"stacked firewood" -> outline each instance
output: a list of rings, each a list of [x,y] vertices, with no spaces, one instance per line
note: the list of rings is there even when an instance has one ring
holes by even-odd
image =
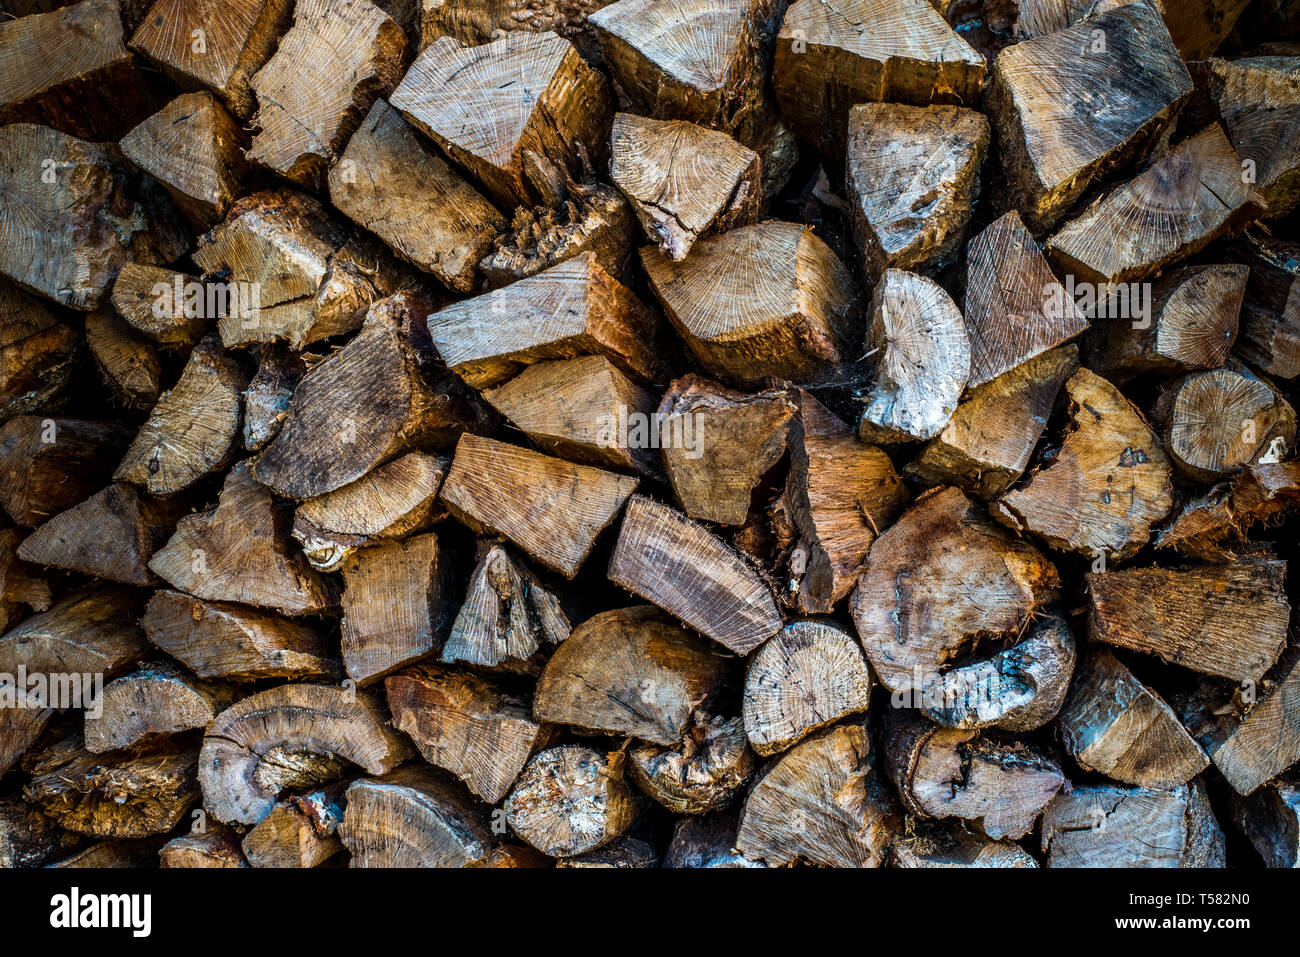
[[[1294,384],[1300,360],[1300,11],[1284,0],[590,0],[546,4],[514,0],[54,0],[0,23],[0,862],[7,866],[364,867],[1296,866],[1300,849],[1300,630],[1290,628],[1300,488]]]

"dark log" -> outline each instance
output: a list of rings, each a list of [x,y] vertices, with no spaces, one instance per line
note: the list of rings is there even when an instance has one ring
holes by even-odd
[[[275,438],[291,411],[293,395],[305,370],[302,360],[281,343],[273,343],[264,348],[256,373],[243,393],[243,422],[242,431],[244,448],[251,452],[260,451]]]
[[[104,382],[115,399],[130,409],[147,410],[155,404],[161,390],[161,366],[155,344],[121,320],[112,309],[105,309],[87,314],[85,322],[86,343]]]

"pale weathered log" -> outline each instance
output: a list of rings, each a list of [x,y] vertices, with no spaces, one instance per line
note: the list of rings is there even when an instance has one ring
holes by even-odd
[[[590,748],[577,745],[566,745],[540,752],[525,766],[504,804],[506,818],[512,830],[530,845],[550,856],[560,858],[577,856],[607,844],[621,836],[633,824],[639,809],[634,793],[622,779],[622,753],[607,756]]]
[[[923,824],[913,832],[897,840],[891,848],[889,867],[910,869],[937,868],[1034,868],[1039,866],[1036,860],[1021,847],[1009,841],[995,841],[969,831],[959,824],[945,824]]]
[[[379,778],[358,780],[349,787],[345,797],[346,810],[338,834],[351,855],[351,867],[441,868],[473,866],[487,862],[492,841],[473,804],[463,790],[428,768],[411,765]]]
[[[341,784],[330,788],[290,797],[276,804],[272,811],[250,830],[241,842],[243,852],[250,866],[266,868],[311,868],[319,866],[344,849],[337,832],[344,816]]]
[[[88,712],[85,721],[85,746],[89,751],[98,753],[128,747],[204,727],[221,711],[234,702],[235,692],[230,687],[195,679],[178,666],[166,660],[144,663],[140,668],[107,684],[96,705],[97,714]]]
[[[697,712],[681,741],[672,745],[636,744],[628,752],[630,777],[642,791],[674,813],[697,815],[723,807],[732,802],[755,769],[757,760],[749,747],[742,718],[722,719]]]
[[[243,855],[237,834],[231,829],[214,823],[201,832],[192,832],[167,842],[158,852],[159,866],[163,868],[244,868],[249,866]]]
[[[156,342],[161,348],[181,350],[196,345],[224,310],[214,298],[209,302],[209,287],[186,273],[142,263],[128,262],[123,265],[114,282],[110,299],[115,311],[129,326]]]

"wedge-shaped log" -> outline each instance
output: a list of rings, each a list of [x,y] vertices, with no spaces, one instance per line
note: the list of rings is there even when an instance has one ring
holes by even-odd
[[[940,488],[926,493],[874,542],[853,599],[852,612],[857,631],[876,676],[890,691],[923,691],[961,653],[981,637],[1019,631],[1053,595],[1060,581],[1055,567],[1031,545],[1013,538],[993,523],[957,488]]]
[[[341,666],[318,633],[304,625],[241,605],[203,601],[175,591],[160,590],[150,599],[140,624],[150,642],[194,671],[200,677],[245,682],[274,678],[297,680],[328,679],[341,676]]]
[[[145,663],[138,669],[107,684],[97,707],[98,714],[87,712],[85,722],[85,748],[97,753],[122,748],[204,727],[220,712],[233,703],[236,695],[230,687],[195,679],[179,666],[167,661]]]
[[[777,39],[773,83],[782,111],[800,137],[817,145],[824,155],[833,156],[842,148],[849,108],[859,102],[898,102],[921,106],[937,103],[973,105],[978,99],[986,70],[984,58],[961,37],[926,0],[798,0],[787,10]]]
[[[429,769],[411,766],[376,779],[360,779],[350,786],[345,796],[345,814],[338,834],[351,855],[350,867],[419,868],[472,867],[486,862],[493,842],[470,798],[452,782]]]
[[[1246,534],[1253,526],[1275,522],[1300,507],[1300,462],[1248,466],[1228,484],[1222,484],[1204,495],[1188,501],[1156,536],[1154,545],[1159,549],[1173,548],[1188,555],[1210,561],[1232,559],[1246,547]]]
[[[1205,674],[1257,681],[1278,658],[1286,643],[1290,606],[1285,592],[1286,561],[1269,558],[1248,558],[1232,564],[1199,566],[1182,569],[1141,568],[1092,573],[1086,576],[1090,605],[1089,630],[1093,640],[1148,654]]]
[[[126,157],[162,184],[176,205],[199,230],[206,230],[222,219],[231,205],[244,191],[243,184],[248,179],[248,165],[245,159],[246,137],[238,120],[232,116],[212,93],[206,91],[181,95],[132,130],[121,140],[120,147]]]
[[[112,463],[118,460],[130,436],[118,423],[19,415],[0,427],[0,504],[16,524],[32,526],[40,525],[58,513],[84,500],[107,483]]]
[[[506,224],[498,210],[431,148],[386,100],[377,100],[328,175],[330,198],[335,207],[355,222],[377,234],[397,255],[432,274],[453,290],[468,292],[473,288],[477,264],[492,248],[493,241]]]
[[[0,127],[0,154],[13,159],[0,167],[0,272],[26,289],[74,309],[89,312],[99,308],[119,270],[128,261],[169,263],[184,253],[188,245],[181,220],[159,185],[127,174],[114,147],[87,142],[43,126],[17,123]]]
[[[240,426],[241,394],[248,381],[234,360],[224,353],[214,335],[195,346],[176,386],[162,395],[116,469],[113,480],[141,485],[150,495],[167,496],[188,488],[203,477],[226,466],[236,449]]]
[[[318,200],[287,188],[245,196],[232,205],[226,219],[199,241],[191,257],[208,276],[221,276],[231,291],[232,307],[219,317],[219,331],[227,348],[282,340],[296,351],[319,340],[357,330],[371,303],[395,292],[398,278],[391,255],[373,238],[357,236],[328,213]]]
[[[661,378],[664,368],[656,321],[649,309],[601,268],[593,253],[585,253],[526,279],[478,297],[454,304],[428,316],[428,332],[442,360],[472,387],[481,389],[501,384],[525,366],[536,362],[598,354],[606,356],[634,378],[653,381]],[[490,324],[482,321],[485,314],[491,317]]]
[[[512,830],[530,845],[551,857],[564,858],[577,856],[607,844],[621,836],[634,823],[638,810],[635,792],[622,780],[622,754],[608,756],[589,748],[577,745],[566,745],[540,752],[528,762],[504,804],[506,818]]]
[[[182,84],[204,86],[214,91],[238,117],[249,118],[256,105],[248,82],[273,52],[294,8],[291,0],[158,0],[146,15],[130,41],[130,48],[151,60]]]
[[[450,464],[446,457],[419,452],[411,452],[379,466],[351,483],[301,504],[295,512],[292,532],[312,566],[321,571],[336,571],[357,548],[396,541],[431,524],[437,514],[436,497]]]
[[[103,309],[86,315],[85,325],[86,344],[104,383],[117,401],[127,408],[138,410],[149,410],[157,400],[161,389],[162,368],[155,344],[126,323],[111,309]],[[7,364],[1,356],[0,364]]]
[[[945,823],[938,824],[922,824],[912,833],[902,838],[891,848],[889,867],[909,869],[936,868],[1038,868],[1038,862],[1018,845],[1008,841],[995,841],[969,831],[962,826]]]
[[[743,711],[745,730],[752,749],[761,756],[769,756],[787,750],[810,733],[851,714],[864,712],[869,707],[873,681],[860,644],[847,632],[819,621],[793,622],[762,645],[749,659],[745,677]]]
[[[540,563],[572,579],[595,544],[596,539],[611,522],[638,484],[636,479],[585,466],[574,465],[555,458],[467,433],[461,439],[439,496],[454,515],[484,533],[505,535]]]
[[[472,792],[490,804],[497,804],[505,797],[531,754],[547,740],[548,730],[534,721],[525,703],[504,693],[489,681],[442,666],[422,665],[385,678],[384,685],[395,728],[409,736],[426,762],[455,774]]]
[[[1059,270],[1095,284],[1135,282],[1149,277],[1171,263],[1195,253],[1217,238],[1237,232],[1258,216],[1261,209],[1258,193],[1244,177],[1242,162],[1218,124],[1212,125],[1196,136],[1188,139],[1133,179],[1105,195],[1051,237],[1047,245],[1048,254]],[[1124,223],[1124,242],[1115,242],[1116,223]],[[1137,2],[1126,9],[1145,6]]]
[[[1041,831],[1041,848],[1048,856],[1048,867],[1122,867],[1217,868],[1225,865],[1224,838],[1199,779],[1165,792],[1111,785],[1077,786],[1058,795],[1044,812]]]
[[[0,424],[15,416],[38,411],[63,391],[71,378],[78,338],[72,326],[59,320],[44,302],[19,289],[6,279],[0,278]],[[89,325],[87,331],[88,344],[99,362],[100,351],[96,346]]]
[[[1085,330],[1089,326],[1072,293],[1058,282],[1036,242],[1013,209],[987,227],[969,243],[964,313],[971,343],[971,363],[970,386],[979,386],[1058,346]]]
[[[281,791],[310,787],[337,776],[343,761],[359,765],[372,775],[387,774],[411,754],[410,746],[389,729],[381,707],[365,693],[322,686],[288,684],[260,691],[220,713],[208,726],[197,767],[206,809],[219,820],[231,823],[255,824],[271,812]]]
[[[588,65],[569,41],[554,35],[512,32],[481,46],[466,48],[450,37],[441,37],[425,47],[391,96],[390,104],[443,149],[458,164],[472,173],[493,200],[507,210],[545,194],[547,167],[576,170],[579,144],[602,156],[612,111],[608,87],[602,75]]]
[[[698,712],[681,741],[671,745],[637,744],[629,751],[629,771],[632,779],[642,791],[675,814],[701,814],[729,804],[754,771],[757,760],[749,747],[742,718],[723,719]]]
[[[991,136],[987,119],[973,110],[949,106],[917,107],[891,103],[857,105],[849,112],[847,189],[856,241],[869,272],[877,277],[889,267],[931,273],[951,263],[959,252],[971,214],[971,207],[980,190],[980,173]]]
[[[780,629],[782,621],[768,586],[739,554],[700,525],[670,507],[641,496],[631,498],[607,572],[610,580],[673,614],[692,627],[735,652],[744,655]]]
[[[242,850],[250,866],[269,868],[311,868],[319,866],[344,849],[336,832],[343,819],[342,787],[337,785],[330,788],[288,798],[278,803],[273,810],[249,831],[242,841]]]
[[[1106,555],[1117,560],[1133,555],[1149,538],[1151,526],[1172,509],[1172,467],[1161,442],[1136,408],[1108,381],[1082,368],[1066,382],[1071,424],[1055,457],[1030,473],[1026,484],[1003,494],[990,505],[991,515],[1011,528],[1033,533],[1055,548],[1097,558]]]
[[[578,626],[553,653],[538,682],[533,698],[533,715],[536,721],[629,736],[660,745],[673,745],[686,732],[695,709],[708,705],[719,692],[724,675],[724,661],[708,643],[650,605],[601,612]]]
[[[643,247],[641,257],[653,291],[664,306],[665,313],[701,365],[712,374],[740,387],[760,387],[769,376],[806,384],[833,378],[851,351],[858,332],[857,287],[849,271],[825,243],[802,225],[771,220],[740,228],[695,244],[692,257],[676,264],[656,247]]]
[[[1009,371],[970,390],[939,434],[929,441],[905,471],[929,484],[956,484],[980,499],[991,499],[1008,489],[1024,472],[1043,433],[1064,382],[1079,369],[1078,348],[1071,343],[1035,357]]]
[[[903,828],[893,795],[884,780],[865,722],[848,722],[813,735],[778,758],[751,787],[741,810],[735,847],[745,858],[779,866],[800,860],[826,867],[883,867],[891,843]]]
[[[867,355],[875,355],[872,387],[863,400],[865,404],[858,432],[864,442],[893,443],[930,440],[942,430],[955,410],[968,378],[971,358],[970,343],[962,315],[945,290],[931,279],[900,270],[888,269],[873,294],[871,322],[866,341]]]
[[[1300,244],[1268,236],[1252,229],[1240,241],[1227,245],[1226,257],[1248,266],[1250,270],[1235,349],[1240,357],[1268,375],[1286,379],[1300,375]]]
[[[199,342],[213,322],[230,304],[224,306],[214,298],[209,309],[208,288],[194,277],[183,272],[142,263],[128,262],[123,265],[114,282],[110,298],[114,310],[127,324],[165,349],[185,350]]]
[[[228,474],[215,508],[182,517],[172,538],[150,559],[149,568],[175,588],[209,601],[231,601],[274,609],[285,615],[322,614],[337,607],[335,584],[319,576],[290,543],[288,532],[289,515],[265,487],[253,479],[246,464],[240,463]]]
[[[680,120],[657,120],[628,113],[616,113],[612,127],[610,178],[626,195],[647,237],[675,262],[684,259],[697,239],[757,220],[761,201],[760,163],[758,155],[723,133]]]
[[[1054,33],[1030,39],[1004,49],[994,62],[987,107],[997,130],[1007,188],[1003,200],[1006,209],[1018,209],[1031,229],[1052,227],[1096,180],[1141,160],[1152,149],[1192,92],[1192,81],[1157,10],[1146,2],[1124,5]],[[1084,100],[1107,103],[1105,111],[1076,108]],[[1240,165],[1234,174],[1240,187]]]
[[[1068,626],[1061,619],[1049,618],[1036,624],[1028,636],[1017,644],[984,660],[949,671],[924,688],[916,699],[925,715],[939,724],[960,730],[975,730],[992,727],[1018,732],[1037,729],[1056,717],[1069,689],[1076,662],[1076,645]]]

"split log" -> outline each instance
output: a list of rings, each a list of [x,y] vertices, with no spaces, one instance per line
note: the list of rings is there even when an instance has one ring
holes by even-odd
[[[900,838],[890,850],[889,867],[909,869],[938,868],[1038,868],[1038,862],[1018,845],[1008,841],[994,841],[966,830],[964,826],[949,824],[923,824],[916,831]]]
[[[1286,643],[1290,609],[1285,590],[1286,561],[1258,556],[1230,564],[1193,567],[1184,569],[1140,568],[1092,573],[1084,577],[1090,600],[1089,632],[1093,640],[1148,654],[1204,674],[1218,675],[1239,681],[1258,680],[1278,658]]]
[[[987,227],[969,243],[964,308],[971,345],[971,372],[968,384],[973,387],[987,383],[1022,364],[1057,347],[1084,331],[1089,326],[1073,295],[1073,286],[1068,290],[1058,282],[1040,248],[1013,209]]]
[[[393,93],[390,103],[478,180],[490,197],[505,210],[548,194],[547,168],[577,171],[577,144],[582,144],[596,156],[602,155],[612,112],[608,87],[602,75],[590,67],[568,40],[549,34],[512,32],[482,46],[466,48],[450,37],[441,37],[425,47]],[[502,84],[500,77],[513,76],[515,81]]]
[[[709,705],[719,692],[724,676],[724,660],[708,643],[651,606],[639,606],[600,613],[575,628],[552,655],[535,688],[532,715],[537,722],[566,725],[607,734],[628,735],[654,744],[673,745],[686,733],[694,710]]]
[[[100,584],[85,587],[60,598],[50,609],[30,616],[0,637],[0,673],[14,677],[22,667],[29,678],[45,679],[26,689],[29,702],[67,707],[51,699],[81,696],[75,705],[93,707],[94,689],[88,686],[94,677],[110,680],[136,666],[148,648],[136,623],[144,600],[134,589]]]
[[[309,627],[246,607],[222,603],[205,602],[174,591],[160,590],[150,599],[140,624],[152,644],[181,662],[202,678],[247,682],[271,678],[297,680],[330,679],[341,676],[341,667],[317,632]]]
[[[1163,418],[1164,443],[1175,466],[1198,482],[1211,482],[1245,466],[1275,463],[1296,447],[1296,411],[1270,383],[1243,368],[1239,371],[1229,368],[1190,374],[1170,383],[1157,408],[1157,418]]]
[[[158,851],[159,867],[166,868],[245,868],[249,866],[243,855],[238,837],[230,828],[215,825],[202,832],[187,834],[169,841]]]
[[[856,312],[856,282],[832,250],[806,226],[770,220],[695,243],[690,259],[676,264],[655,247],[643,247],[640,255],[651,286],[670,320],[695,357],[708,372],[739,387],[762,387],[769,376],[809,384],[834,378],[853,349],[859,327]]]
[[[479,819],[479,812],[462,790],[429,769],[411,766],[380,778],[358,780],[349,787],[345,797],[345,814],[338,834],[351,855],[350,867],[403,868],[459,868],[485,863],[491,851],[491,838]]]
[[[18,525],[38,526],[58,513],[84,500],[108,482],[112,463],[118,460],[130,437],[126,428],[118,423],[19,415],[0,427],[0,505]]]
[[[796,0],[785,15],[776,44],[773,85],[782,110],[800,137],[818,146],[824,156],[841,155],[849,108],[860,101],[895,102],[924,106],[933,103],[973,105],[978,100],[986,71],[985,59],[957,33],[926,0]]]
[[[252,77],[249,84],[259,103],[251,125],[257,129],[247,153],[248,160],[270,169],[303,188],[319,193],[328,170],[377,98],[392,89],[401,76],[406,39],[401,29],[385,11],[369,0],[299,0],[294,5],[292,26],[280,39],[275,53]]]
[[[1240,357],[1266,374],[1286,379],[1300,375],[1300,244],[1285,241],[1251,230],[1242,239],[1227,246],[1225,253],[1229,259],[1248,265],[1250,269],[1235,350]]]
[[[328,175],[330,198],[335,207],[355,222],[378,235],[397,254],[459,292],[471,292],[478,263],[487,253],[506,222],[497,209],[422,140],[413,128],[384,99],[377,100]]]
[[[18,549],[18,556],[28,562],[77,572],[112,581],[144,586],[158,583],[146,565],[153,553],[172,533],[184,503],[164,502],[141,495],[130,485],[113,484],[107,487],[82,503],[54,516],[24,540]]]
[[[1232,61],[1214,58],[1195,64],[1192,73],[1200,93],[1213,104],[1213,114],[1222,124],[1237,154],[1241,157],[1260,192],[1267,219],[1278,219],[1294,211],[1300,203],[1300,133],[1297,129],[1297,120],[1300,116],[1300,62],[1294,57],[1252,57]],[[1220,0],[1243,6],[1242,0]]]
[[[127,324],[165,349],[187,349],[200,341],[219,314],[218,309],[209,309],[209,287],[186,273],[141,263],[128,262],[123,265],[114,282],[110,299],[115,311]],[[212,285],[211,289],[214,294],[219,287]],[[211,306],[219,307],[214,297]]]
[[[0,127],[0,154],[10,158],[0,169],[0,271],[22,287],[74,309],[90,312],[98,309],[124,262],[170,262],[183,254],[189,245],[180,220],[160,187],[147,180],[126,175],[112,147],[83,141],[43,126],[14,124]]]
[[[725,525],[742,525],[746,520],[755,488],[784,455],[789,424],[798,408],[783,389],[751,394],[737,392],[691,373],[671,383],[656,412],[662,437],[658,443],[666,473],[677,500],[690,518]]]
[[[1008,731],[1020,732],[1038,729],[1057,716],[1069,690],[1076,663],[1075,641],[1067,625],[1056,617],[1038,622],[1023,641],[984,660],[949,671],[915,695],[924,715],[939,724],[959,730],[976,730],[993,727]]]
[[[607,4],[611,0],[587,0],[550,7],[540,7],[520,0],[429,0],[420,4],[418,15],[422,48],[440,37],[451,36],[469,47],[486,43],[508,31],[554,32],[574,42],[585,57],[594,62],[598,59],[598,50],[586,24],[586,18],[589,13]]]
[[[813,735],[778,758],[751,787],[741,811],[735,846],[746,859],[763,861],[774,867],[801,860],[827,867],[882,867],[892,841],[902,828],[895,801],[879,770],[877,756],[872,753],[868,730],[864,723],[849,722]]]
[[[894,711],[887,715],[882,740],[884,767],[897,787],[905,808],[922,817],[955,817],[971,821],[993,840],[1024,838],[1032,829],[1039,815],[1065,782],[1060,767],[1044,752],[1029,743],[993,739],[976,731],[939,727],[911,711]]]
[[[955,410],[970,373],[971,348],[962,314],[945,290],[931,279],[897,269],[886,270],[873,295],[871,323],[866,340],[867,355],[876,354],[871,390],[861,399],[865,404],[858,431],[863,442],[894,443],[930,440],[942,430]]]
[[[668,868],[713,869],[764,868],[765,864],[747,859],[734,849],[737,821],[735,813],[721,812],[704,816],[678,818],[661,867]]]
[[[419,452],[412,452],[377,467],[353,482],[301,504],[295,512],[292,532],[312,566],[322,572],[336,571],[358,548],[391,543],[428,527],[437,516],[436,497],[450,464],[447,458]]]
[[[972,110],[951,106],[917,107],[891,103],[873,103],[854,106],[848,115],[847,192],[852,211],[853,230],[864,263],[870,275],[878,278],[887,268],[932,273],[952,263],[959,253],[971,215],[971,208],[980,191],[980,174],[991,134],[986,117]]]
[[[31,779],[24,787],[24,795],[67,831],[99,838],[139,838],[170,832],[199,800],[200,792],[195,773],[198,746],[185,739],[172,739],[144,748],[100,754],[85,751],[78,737],[64,740],[37,756],[31,765]]]
[[[1106,194],[1060,230],[1047,242],[1048,255],[1059,269],[1095,284],[1136,282],[1154,274],[1171,263],[1195,253],[1216,239],[1237,232],[1258,216],[1261,209],[1257,192],[1244,178],[1242,162],[1218,124],[1212,125],[1196,136],[1188,139],[1133,179]],[[1124,242],[1116,242],[1116,224],[1123,224]],[[1139,9],[1145,4],[1135,4],[1125,9]]]
[[[465,600],[458,613],[442,651],[441,660],[450,663],[464,662],[469,665],[489,669],[541,671],[534,658],[544,647],[561,643],[570,634],[570,625],[555,595],[501,543],[485,542],[479,546],[479,560],[471,575]]]
[[[1164,867],[1189,868],[1224,867],[1224,837],[1199,780],[1165,792],[1108,785],[1078,786],[1057,796],[1043,814],[1041,845],[1051,867]]]
[[[1084,343],[1089,367],[1100,374],[1125,377],[1140,373],[1164,373],[1216,368],[1224,364],[1237,338],[1239,318],[1250,269],[1239,264],[1184,267],[1166,274],[1151,287],[1146,315],[1108,321],[1094,326]]]
[[[124,322],[109,308],[85,315],[86,344],[105,384],[116,399],[129,409],[148,410],[156,403],[161,389],[161,366],[155,344]]]
[[[0,27],[0,123],[25,122],[40,123],[92,141],[116,140],[144,106],[130,56],[123,42],[123,27],[119,0],[88,0],[41,13],[32,13],[5,21]]]
[[[488,288],[496,288],[529,277],[558,264],[590,252],[604,271],[617,281],[626,282],[636,226],[635,216],[622,193],[607,184],[593,182],[569,184],[567,200],[557,208],[546,206],[518,207],[508,228],[494,240],[494,251],[481,260],[479,267]]]
[[[1184,728],[1168,705],[1156,692],[1143,685],[1120,661],[1103,649],[1086,656],[1060,715],[1061,734],[1065,747],[1083,769],[1100,772],[1113,780],[1153,790],[1166,790],[1188,782],[1208,766],[1209,759]]]
[[[621,752],[608,756],[589,748],[577,745],[566,745],[540,752],[527,763],[504,804],[506,818],[512,830],[531,846],[552,857],[567,858],[586,853],[611,842],[628,830],[638,814],[638,803],[633,792],[623,780]]]
[[[2,529],[0,533],[0,634],[16,623],[24,616],[19,607],[24,605],[33,612],[47,611],[51,600],[51,590],[46,581],[39,577],[31,567],[18,558],[17,551],[23,540],[23,533],[16,529]]]
[[[854,431],[809,394],[799,392],[800,415],[789,431],[790,466],[784,492],[784,502],[798,539],[791,545],[788,590],[793,593],[795,607],[803,614],[827,614],[853,589],[871,544],[907,504],[909,496],[887,455],[879,449],[859,442]]]
[[[669,507],[639,495],[631,499],[608,568],[608,579],[667,611],[737,654],[747,654],[782,627],[782,620],[768,587],[738,553],[697,523]]]
[[[1044,431],[1063,384],[1079,369],[1078,349],[1072,343],[1037,356],[970,390],[939,434],[931,439],[906,469],[906,474],[917,477],[929,485],[956,484],[975,496],[987,500],[1000,495],[1022,476]]]
[[[40,866],[76,844],[76,836],[63,831],[37,807],[19,796],[0,797],[0,867],[8,869]]]
[[[589,252],[554,266],[538,274],[489,293],[448,306],[428,317],[428,332],[439,355],[449,368],[476,390],[500,385],[527,365],[540,361],[571,358],[583,355],[604,355],[637,380],[661,381],[666,370],[663,359],[662,333],[652,312],[628,289],[610,277]],[[483,316],[491,316],[491,323],[484,323]]]
[[[262,691],[245,698],[215,717],[207,728],[197,764],[206,809],[221,822],[256,824],[270,813],[282,791],[312,788],[339,775],[345,761],[357,764],[374,776],[388,773],[412,754],[407,743],[388,728],[382,708],[364,692],[322,686],[287,684]]]
[[[1271,868],[1294,868],[1300,865],[1300,791],[1293,778],[1278,780],[1263,787],[1246,799],[1235,795],[1231,805],[1232,821],[1236,828],[1245,834],[1262,859],[1265,866]]]
[[[660,471],[656,446],[669,450],[660,443],[659,434],[674,435],[656,416],[654,396],[603,355],[534,363],[499,387],[483,392],[483,397],[542,449],[554,455],[587,465],[652,475]]]
[[[427,533],[396,542],[364,548],[350,557],[341,567],[345,587],[342,598],[341,646],[344,665],[349,678],[364,686],[402,667],[440,652],[448,623],[447,590],[450,574],[447,558],[434,533]]]
[[[128,747],[204,727],[219,713],[235,701],[235,693],[229,687],[195,679],[174,663],[163,661],[144,664],[137,670],[107,684],[97,703],[98,714],[87,712],[85,723],[85,746],[88,751],[99,753]]]
[[[255,104],[248,82],[273,52],[294,8],[291,0],[200,0],[158,0],[146,15],[130,41],[131,49],[150,59],[181,84],[206,86],[214,91],[238,117],[251,117]]]
[[[386,306],[401,306],[407,297],[404,293],[373,306],[360,332],[325,361],[314,366],[296,387],[290,414],[271,443],[251,463],[255,478],[282,496],[299,499],[315,498],[344,488],[402,452],[422,444],[448,445],[461,430],[465,419],[450,395],[435,393],[420,373],[418,355]]]
[[[254,826],[242,840],[242,850],[250,866],[264,868],[315,868],[343,850],[343,845],[336,833],[344,817],[341,788],[331,788],[289,798],[276,804],[269,814]]]
[[[597,537],[613,520],[639,483],[636,479],[578,465],[482,437],[466,434],[461,439],[439,496],[457,518],[484,534],[503,534],[544,566],[572,579],[593,548]]]
[[[1149,539],[1151,526],[1172,509],[1172,468],[1163,446],[1136,407],[1106,380],[1082,367],[1064,384],[1069,400],[1070,423],[1058,452],[1031,472],[1025,484],[1001,495],[989,506],[992,516],[1014,530],[1031,532],[1055,548],[1092,557],[1106,556],[1118,560],[1131,556]]]
[[[1056,591],[1060,580],[1054,566],[1030,544],[1017,540],[982,516],[981,511],[958,489],[946,488],[928,491],[874,542],[853,599],[852,612],[857,631],[876,675],[889,691],[922,691],[957,656],[982,637],[1019,632]]]
[[[1031,229],[1051,228],[1092,185],[1111,173],[1140,161],[1154,148],[1192,91],[1192,80],[1157,10],[1148,3],[1131,3],[1055,32],[1008,46],[993,63],[987,106],[996,129],[1007,188],[1002,198],[1004,209],[1018,209]],[[1171,219],[1187,208],[1164,198],[1158,185],[1151,190],[1152,212],[1167,210]],[[1115,239],[1115,223],[1128,221],[1113,215],[1106,217],[1108,239]],[[1077,108],[1079,102],[1107,103],[1106,111]],[[1133,236],[1146,249],[1162,234]],[[1240,165],[1234,162],[1236,185],[1240,189]],[[1197,175],[1185,172],[1189,188]],[[1223,197],[1234,195],[1225,183]]]
[[[163,185],[175,204],[200,232],[210,228],[223,218],[231,205],[243,192],[249,173],[245,157],[246,137],[240,124],[209,91],[180,95],[121,139],[120,147],[124,156]]]
[[[709,717],[697,712],[682,739],[673,745],[635,744],[628,753],[630,776],[639,789],[675,814],[702,814],[729,805],[754,771],[757,761],[748,744],[742,718]]]
[[[272,343],[264,348],[256,373],[243,393],[243,422],[242,431],[244,448],[251,452],[260,451],[275,438],[291,411],[293,395],[305,370],[302,360],[281,343]]]
[[[1174,548],[1185,554],[1208,561],[1233,560],[1246,545],[1246,533],[1254,526],[1273,523],[1300,508],[1300,462],[1248,466],[1228,484],[1224,484],[1187,503],[1155,537],[1155,546],[1159,549]]]
[[[63,392],[72,376],[78,338],[73,328],[57,318],[44,302],[19,289],[7,280],[0,278],[0,425],[17,415],[29,414],[43,409]],[[91,348],[98,361],[99,351],[91,340]]]
[[[658,855],[653,846],[635,838],[623,837],[612,843],[581,855],[556,860],[556,868],[639,869],[658,868]]]
[[[327,613],[338,606],[334,583],[320,577],[289,543],[287,512],[274,501],[268,489],[253,479],[246,464],[241,463],[229,472],[215,508],[181,518],[171,539],[152,557],[148,568],[175,588],[208,601],[230,601],[274,609],[288,616]]]
[[[395,292],[400,275],[390,254],[377,240],[352,234],[315,199],[287,188],[243,197],[232,205],[226,219],[199,240],[191,258],[210,277],[222,277],[214,291],[226,290],[230,306],[218,315],[218,327],[224,344],[230,349],[260,342],[286,341],[295,352],[317,341],[358,329],[371,303]]]
[[[762,198],[759,156],[723,133],[680,120],[659,120],[619,112],[612,120],[610,178],[628,198],[645,233],[672,261],[682,261],[699,238],[722,233],[736,226],[753,224],[757,219]]]
[[[157,847],[157,838],[147,839],[96,842],[69,856],[47,865],[52,868],[88,868],[92,869],[152,867],[159,859],[160,851]]]
[[[241,406],[240,397],[248,381],[235,361],[224,353],[216,336],[210,336],[194,347],[177,384],[160,397],[114,473],[114,481],[138,484],[154,496],[169,496],[186,489],[205,476],[225,467],[233,456],[239,435]]]
[[[745,731],[752,749],[764,758],[785,751],[814,731],[854,714],[867,711],[874,683],[860,644],[851,635],[829,624],[810,621],[793,622],[758,648],[749,660],[745,674],[743,712]]]
[[[496,805],[506,796],[531,754],[549,738],[549,730],[535,722],[525,703],[506,694],[487,680],[437,665],[421,665],[386,678],[384,685],[395,728],[408,735],[426,762],[451,772],[487,803]]]

